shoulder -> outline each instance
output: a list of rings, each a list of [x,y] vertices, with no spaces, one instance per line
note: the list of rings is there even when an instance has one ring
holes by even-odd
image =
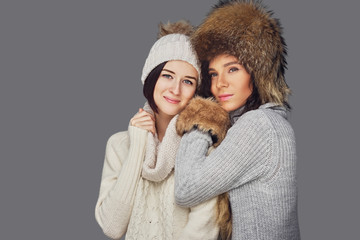
[[[236,136],[240,136],[249,135],[255,137],[255,136],[270,139],[277,135],[286,133],[288,135],[293,135],[293,131],[291,126],[286,117],[286,112],[285,108],[266,105],[255,110],[249,111],[240,116],[231,128],[229,129],[228,134]]]
[[[245,113],[240,117],[237,120],[233,125],[232,128],[241,130],[239,129],[250,131],[261,131],[266,130],[264,129],[270,130],[270,126],[271,126],[268,115],[269,113],[265,111],[263,110],[265,109],[255,109],[257,110],[252,110]]]
[[[113,133],[115,134],[111,135],[107,141],[107,146],[108,150],[110,148],[116,151],[116,150],[119,151],[124,148],[129,148],[129,135],[128,131],[120,131],[122,132]]]
[[[264,138],[272,139],[273,140],[279,138],[289,138],[294,140],[295,136],[294,131],[290,123],[287,119],[287,112],[284,108],[279,106],[269,107],[266,106],[246,113],[238,119],[234,126],[238,124],[242,128],[246,128],[248,133],[259,134]]]
[[[111,144],[116,143],[125,142],[123,141],[128,141],[129,135],[128,136],[128,131],[122,131],[120,132],[119,132],[112,134],[109,138],[107,142]]]
[[[129,148],[131,143],[136,145],[145,141],[146,141],[146,137],[148,132],[147,130],[132,126],[128,126],[128,131],[124,131],[118,132],[110,136],[110,137],[107,142],[107,146],[110,146],[116,150],[119,150],[120,147],[122,148],[120,150],[124,150],[124,148]]]
[[[245,122],[251,122],[256,123],[257,126],[267,126],[271,129],[280,125],[290,125],[287,119],[287,111],[284,107],[280,106],[277,106],[271,103],[267,103],[259,107],[258,109],[250,111],[246,113],[241,117],[240,116],[239,121],[240,119]]]

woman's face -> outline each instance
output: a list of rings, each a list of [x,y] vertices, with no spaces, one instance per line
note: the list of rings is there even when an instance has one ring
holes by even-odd
[[[222,108],[229,112],[237,109],[245,105],[247,98],[251,95],[252,91],[250,76],[245,69],[239,62],[237,58],[231,55],[222,54],[217,56],[209,62],[209,74],[211,78],[211,91],[220,104]]]
[[[186,62],[176,60],[167,62],[162,70],[158,79],[155,86],[153,95],[155,103],[158,108],[158,113],[161,115],[170,117],[174,116],[184,109],[190,100],[194,95],[196,90],[198,75],[198,73],[194,67],[190,64]]]

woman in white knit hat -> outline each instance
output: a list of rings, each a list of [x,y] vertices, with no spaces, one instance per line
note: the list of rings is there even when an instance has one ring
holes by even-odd
[[[272,17],[272,12],[267,10],[259,0],[220,0],[192,36],[192,43],[202,64],[202,77],[201,94],[205,97],[214,97],[217,103],[208,99],[194,98],[178,117],[177,129],[179,134],[187,133],[182,137],[176,161],[175,184],[175,196],[178,204],[190,207],[224,193],[229,193],[232,216],[232,239],[241,240],[300,240],[300,235],[297,210],[296,149],[294,132],[286,117],[290,108],[288,101],[290,90],[285,80],[284,72],[286,68],[286,48],[279,21]],[[230,116],[231,126],[227,131],[228,123],[220,118],[221,115]],[[207,156],[208,147],[214,144],[219,146]]]
[[[141,79],[144,85],[143,90],[147,102],[130,121],[128,131],[116,133],[108,140],[98,201],[96,205],[95,214],[97,221],[107,236],[114,239],[120,239],[126,232],[126,239],[161,239],[165,240],[176,239],[217,239],[218,229],[215,219],[215,212],[216,198],[210,200],[192,208],[182,208],[175,203],[174,190],[174,168],[176,155],[180,140],[180,136],[176,134],[175,125],[178,113],[182,111],[195,94],[199,81],[199,67],[197,57],[190,43],[189,36],[194,29],[186,22],[181,21],[176,23],[160,26],[159,38],[152,47],[144,65]]]

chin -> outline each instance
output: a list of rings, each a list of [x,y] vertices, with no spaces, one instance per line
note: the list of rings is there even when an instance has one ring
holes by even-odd
[[[245,103],[243,104],[237,104],[225,103],[220,106],[225,110],[225,111],[230,112],[238,109],[245,105]]]
[[[230,112],[236,109],[232,109],[234,108],[230,105],[225,103],[226,104],[221,104],[221,106],[225,111]]]
[[[162,111],[165,115],[172,116],[172,117],[176,115],[182,111],[178,109],[171,110],[167,109],[167,111]]]

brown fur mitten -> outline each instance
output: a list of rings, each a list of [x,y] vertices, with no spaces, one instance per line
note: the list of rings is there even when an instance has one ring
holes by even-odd
[[[225,138],[227,130],[230,126],[230,122],[228,113],[217,103],[210,98],[206,99],[200,97],[196,97],[191,100],[186,108],[180,113],[177,121],[176,126],[177,133],[181,136],[185,133],[195,128],[205,132],[209,132],[212,136],[213,144],[215,147],[219,145],[221,141]]]

